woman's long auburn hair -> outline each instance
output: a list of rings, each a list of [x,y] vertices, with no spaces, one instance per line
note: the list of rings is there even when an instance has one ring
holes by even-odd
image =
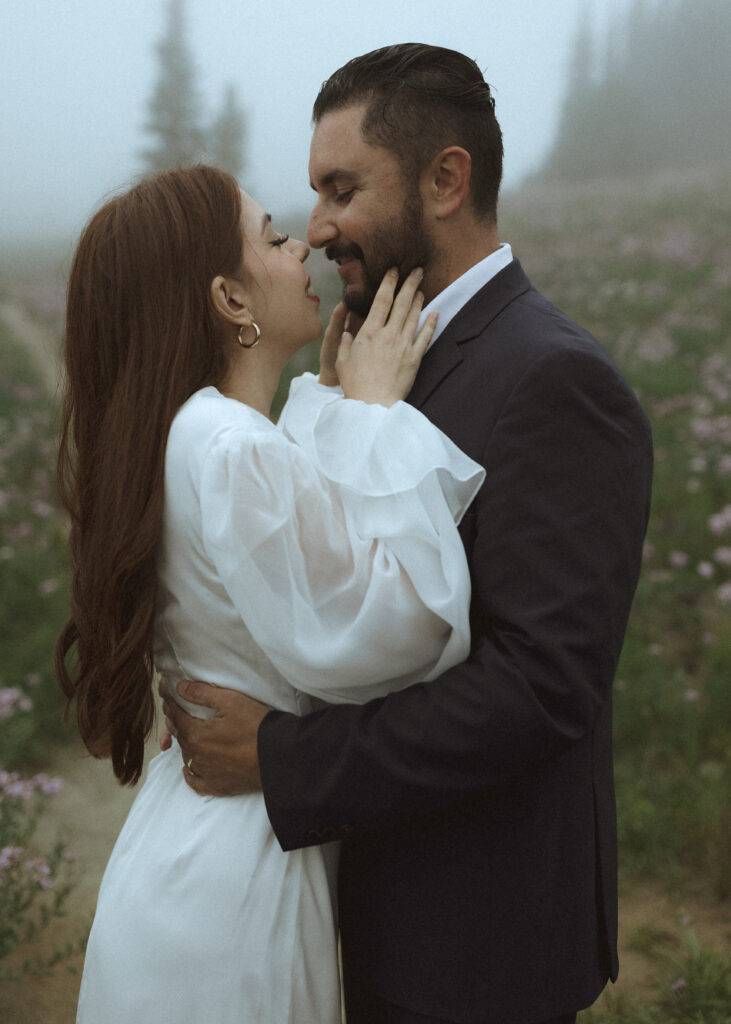
[[[73,263],[68,288],[65,347],[66,385],[58,466],[59,491],[70,516],[71,600],[70,617],[56,641],[55,669],[67,701],[66,716],[75,697],[79,731],[87,748],[96,757],[111,756],[114,772],[122,784],[137,783],[142,771],[145,741],[155,720],[152,687],[156,586],[156,559],[163,515],[165,445],[176,410],[201,386],[220,383],[227,369],[226,341],[208,293],[215,275],[238,276],[242,266],[241,197],[236,179],[212,167],[196,166],[150,177],[102,207],[83,231]]]

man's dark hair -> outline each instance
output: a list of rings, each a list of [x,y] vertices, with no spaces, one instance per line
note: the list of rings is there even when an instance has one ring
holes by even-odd
[[[385,147],[397,158],[406,177],[414,180],[437,152],[450,145],[460,145],[471,155],[472,163],[470,191],[472,206],[476,216],[495,221],[503,158],[502,134],[494,112],[494,99],[477,63],[457,51],[427,44],[407,43],[385,47],[352,59],[323,83],[313,108],[313,120],[315,124],[328,112],[361,103],[368,104],[361,128],[367,142]]]

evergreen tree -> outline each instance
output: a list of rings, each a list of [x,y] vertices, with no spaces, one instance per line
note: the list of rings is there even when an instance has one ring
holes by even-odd
[[[595,49],[588,8],[584,5],[575,38],[572,57],[568,73],[568,85],[557,135],[559,139],[542,174],[553,177],[583,177],[585,170],[583,166],[582,140],[597,122],[597,112],[595,108]]]
[[[588,9],[585,5],[582,11],[574,44],[574,50],[569,73],[570,84],[567,102],[571,103],[574,97],[579,97],[592,87],[593,82],[595,61],[594,44]]]
[[[578,180],[696,166],[712,162],[731,162],[731,134],[728,130],[731,114],[731,4],[728,0],[634,0],[611,40],[608,59],[602,73],[593,74],[585,20],[578,34],[569,88],[556,141],[538,178]]]
[[[157,83],[149,104],[148,115],[144,128],[153,138],[152,144],[141,153],[148,171],[155,172],[187,165],[201,159],[205,148],[205,137],[200,125],[200,103],[195,78],[195,66],[185,38],[185,21],[184,0],[169,0],[165,33],[156,48],[159,60],[159,74]]]
[[[208,152],[212,163],[239,178],[244,165],[245,114],[239,102],[234,86],[229,83],[225,88],[222,102],[218,116],[214,120],[208,134]]]

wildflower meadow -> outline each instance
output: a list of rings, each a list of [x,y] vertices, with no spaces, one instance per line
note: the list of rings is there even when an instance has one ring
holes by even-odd
[[[666,915],[636,920],[623,936],[623,963],[639,958],[642,976],[620,985],[580,1018],[583,1024],[728,1024],[731,1020],[728,907],[731,903],[731,699],[731,201],[731,168],[725,167],[630,182],[608,182],[576,187],[528,187],[504,199],[500,229],[536,286],[599,339],[636,390],[652,422],[656,460],[654,498],[641,579],[615,686],[615,737],[622,905],[629,910],[648,890],[657,895]],[[42,389],[18,341],[5,331],[0,336],[0,683],[0,1009],[3,961],[50,915],[63,913],[70,889],[68,850],[34,847],[34,825],[63,780],[53,777],[54,750],[70,736],[60,723],[63,705],[52,675],[52,645],[67,608],[66,526],[54,493],[54,463],[58,410]],[[702,918],[708,912],[716,922],[714,942],[700,941]],[[83,866],[82,838],[76,853]]]
[[[57,505],[54,480],[57,412],[39,383],[34,366],[24,350],[4,330],[0,337],[0,634],[3,656],[0,660],[0,986],[19,983],[30,975],[47,974],[67,958],[72,947],[68,945],[38,952],[37,942],[50,923],[63,915],[74,886],[76,868],[73,856],[59,837],[41,845],[36,834],[39,820],[63,786],[62,779],[37,770],[67,735],[61,724],[62,706],[52,670],[51,648],[67,602],[65,539],[66,525]]]
[[[731,698],[731,171],[727,167],[633,182],[601,182],[569,189],[525,189],[513,206],[507,201],[501,227],[538,287],[599,339],[634,387],[652,422],[655,450],[653,504],[641,578],[615,685],[615,757],[620,842],[621,890],[629,902],[638,883],[658,883],[680,903],[694,895],[726,909],[731,893]],[[650,1005],[623,996],[620,1003],[586,1014],[587,1022],[731,1022],[730,924],[723,931],[725,954],[700,949],[690,920],[680,943],[643,926],[634,941],[647,956],[649,976],[658,978],[656,991],[642,996]]]

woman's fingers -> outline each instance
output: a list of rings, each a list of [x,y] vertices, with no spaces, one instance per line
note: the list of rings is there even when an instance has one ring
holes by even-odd
[[[333,386],[338,384],[338,379],[335,364],[341,337],[346,324],[347,311],[345,303],[341,301],[334,309],[324,335],[320,351],[320,363],[319,380],[322,385]]]
[[[416,267],[405,279],[394,301],[389,319],[389,325],[399,331],[403,331],[416,306],[416,319],[417,323],[423,300],[423,296],[417,289],[423,277],[423,271],[421,267]]]
[[[368,329],[376,330],[385,325],[389,318],[394,301],[394,294],[398,279],[398,271],[392,267],[385,275],[376,293],[363,326]]]
[[[349,333],[354,337],[357,335],[364,323],[364,318],[357,315],[352,310],[348,310],[345,321],[344,330]]]
[[[330,340],[334,340],[336,345],[338,343],[343,330],[348,313],[345,302],[341,300],[334,308],[324,335],[323,346]]]
[[[404,340],[408,343],[413,341],[417,332],[424,300],[424,296],[422,292],[417,290],[413,296],[409,309],[407,311],[401,330]]]
[[[423,276],[423,268],[416,268],[407,276],[398,293],[394,298],[396,286],[398,282],[398,271],[393,267],[385,275],[377,291],[367,317],[363,324],[366,336],[381,330],[386,324],[395,331],[400,333],[413,310],[417,288]],[[417,319],[424,297],[419,295],[418,301]]]
[[[347,361],[350,356],[354,338],[350,331],[344,331],[341,336],[340,345],[337,352],[337,358],[335,366],[339,381],[342,383],[340,379],[341,375],[340,370]]]
[[[424,324],[419,332],[414,339],[413,345],[416,358],[420,362],[426,352],[437,325],[439,313],[435,312],[430,312],[427,317]]]
[[[342,334],[340,347],[338,353],[340,357],[347,358],[350,353],[354,339],[353,333],[346,331]]]

